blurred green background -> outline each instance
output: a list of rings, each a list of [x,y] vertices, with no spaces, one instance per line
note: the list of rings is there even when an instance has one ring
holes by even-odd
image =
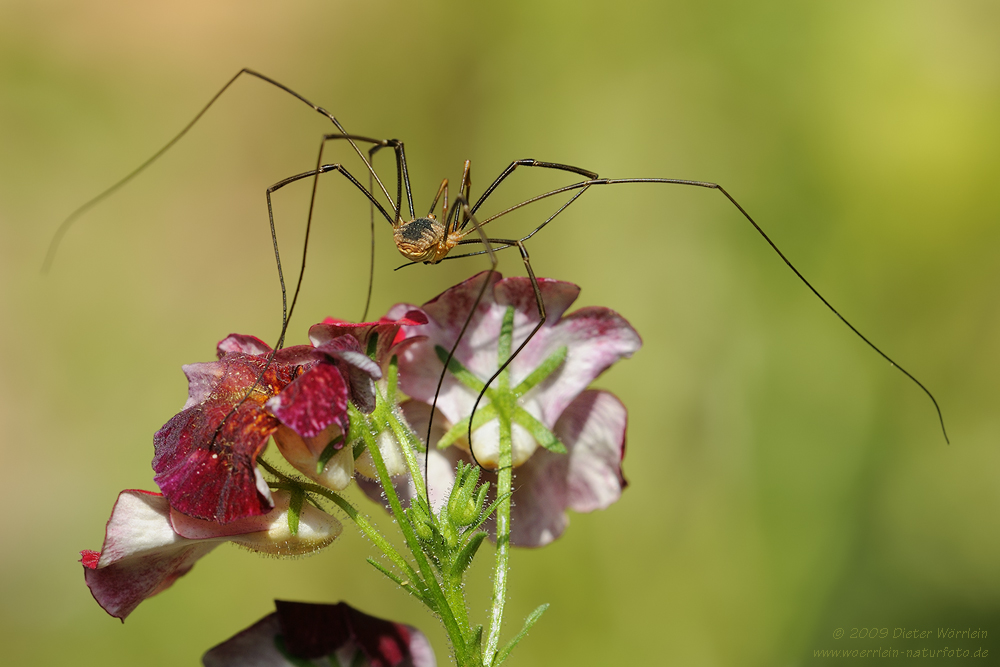
[[[511,628],[535,605],[553,603],[511,664],[801,665],[819,663],[813,649],[986,647],[1000,655],[1000,449],[1000,223],[1000,5],[987,1],[632,3],[69,2],[8,0],[0,5],[0,442],[3,467],[0,567],[0,644],[6,665],[194,665],[206,649],[271,611],[273,598],[349,602],[367,612],[416,624],[429,633],[444,665],[448,654],[436,620],[361,561],[370,548],[350,527],[334,547],[307,560],[275,561],[223,547],[121,625],[96,606],[83,582],[77,550],[99,548],[112,503],[121,488],[152,488],[151,436],[186,400],[181,364],[212,359],[216,340],[234,331],[276,340],[281,306],[266,224],[265,187],[311,167],[324,120],[289,98],[250,78],[239,83],[169,155],[71,229],[49,276],[38,274],[47,244],[60,219],[160,148],[242,66],[258,68],[333,111],[351,132],[405,139],[418,209],[426,207],[443,176],[458,181],[464,159],[472,159],[475,195],[512,159],[530,157],[584,166],[608,177],[655,176],[711,180],[725,185],[823,294],[872,340],[932,389],[943,407],[953,444],[946,447],[928,398],[837,322],[718,193],[670,186],[619,186],[592,190],[530,243],[535,271],[581,285],[581,304],[605,304],[624,314],[644,336],[645,348],[596,382],[618,393],[630,409],[626,494],[608,512],[574,516],[565,537],[546,549],[513,554]],[[363,199],[337,176],[321,184],[315,241],[290,343],[304,342],[306,326],[325,316],[360,318],[366,282],[368,210]],[[380,225],[373,313],[399,301],[420,303],[484,267],[478,259],[391,272],[401,261]],[[837,641],[832,632],[856,627],[983,628],[984,641]],[[286,265],[296,265],[309,189],[285,188],[275,200]],[[499,191],[491,210],[573,179],[525,169]],[[526,231],[553,207],[544,205],[496,224],[495,235]],[[486,615],[489,585],[485,567],[470,586],[474,614]],[[509,251],[500,266],[510,276],[524,269]],[[378,165],[392,179],[391,158]]]

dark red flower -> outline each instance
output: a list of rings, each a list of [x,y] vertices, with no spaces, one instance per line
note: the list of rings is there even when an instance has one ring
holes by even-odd
[[[362,413],[370,414],[376,407],[375,381],[381,378],[390,358],[401,350],[401,326],[415,326],[425,323],[426,319],[420,311],[402,313],[401,319],[364,323],[348,323],[329,318],[310,328],[309,335],[319,359],[318,363],[267,403],[267,408],[284,423],[274,434],[275,442],[287,461],[303,474],[320,484],[337,491],[346,487],[354,477],[355,459],[344,437],[348,430],[346,415],[346,395]],[[349,390],[341,399],[332,389],[342,379]],[[343,415],[343,419],[332,419],[329,414],[331,407]],[[409,338],[407,345],[417,339]]]
[[[360,612],[343,602],[333,605],[275,601],[277,611],[209,651],[203,658],[205,667],[240,667],[251,664],[263,667],[280,667],[329,656],[331,664],[354,665],[361,667],[435,667],[436,661],[430,643],[420,631],[410,626],[381,619]]]
[[[189,516],[225,523],[238,519],[267,513],[273,504],[268,487],[256,467],[256,458],[264,449],[270,436],[279,426],[279,420],[265,409],[265,403],[291,383],[302,372],[302,368],[315,362],[315,352],[308,346],[295,346],[278,351],[268,366],[267,360],[272,348],[255,337],[233,334],[217,344],[218,361],[192,364],[182,367],[189,381],[189,398],[182,411],[169,420],[154,436],[154,479],[173,507]]]

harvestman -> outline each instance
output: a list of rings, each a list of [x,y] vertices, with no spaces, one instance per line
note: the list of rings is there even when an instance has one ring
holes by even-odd
[[[281,348],[302,283],[319,175],[337,171],[366,196],[372,207],[372,248],[367,301],[362,321],[366,319],[371,296],[374,266],[374,210],[378,211],[392,226],[395,246],[409,262],[403,266],[420,263],[435,264],[444,260],[487,254],[490,267],[479,293],[445,361],[432,404],[431,423],[440,389],[454,354],[497,267],[496,252],[514,247],[519,250],[534,292],[539,320],[531,332],[485,384],[475,403],[470,417],[468,438],[470,454],[477,463],[472,445],[473,417],[487,389],[546,322],[546,311],[525,243],[590,188],[596,186],[632,183],[649,183],[681,185],[717,190],[727,198],[814,295],[865,343],[917,385],[931,400],[937,413],[944,438],[948,441],[942,414],[936,399],[924,385],[871,342],[827,301],[794,266],[740,204],[721,186],[715,183],[682,179],[646,178],[607,179],[580,167],[528,159],[515,160],[501,173],[474,203],[470,203],[470,162],[466,161],[459,189],[460,193],[449,208],[447,179],[443,180],[426,216],[418,217],[415,213],[403,142],[395,139],[381,140],[348,133],[332,114],[279,82],[250,69],[242,69],[223,86],[185,127],[163,147],[124,178],[78,208],[65,219],[54,235],[44,262],[43,272],[50,267],[61,239],[76,219],[138,175],[178,142],[242,74],[253,76],[291,95],[331,121],[340,133],[324,135],[320,145],[315,169],[282,179],[266,190],[270,228],[282,294],[282,328],[275,350]],[[277,240],[271,198],[272,193],[293,182],[309,177],[313,179],[302,261],[295,292],[289,309]],[[536,167],[573,173],[586,179],[535,196],[480,221],[475,215],[481,206],[518,167]],[[572,193],[571,197],[541,224],[520,239],[488,238],[483,228],[498,218],[533,203],[564,193]],[[364,187],[341,163],[323,164],[323,152],[328,141],[346,140],[364,163],[369,176],[369,188]],[[397,193],[394,201],[372,165],[375,153],[384,148],[393,148],[397,173]],[[459,255],[448,255],[456,246],[480,244],[484,249]],[[391,215],[375,196],[380,192],[392,207]],[[409,219],[404,219],[402,209],[404,188]],[[357,144],[371,144],[367,158]],[[440,200],[442,215],[440,219],[434,213]],[[428,424],[427,441],[429,448],[432,423]]]

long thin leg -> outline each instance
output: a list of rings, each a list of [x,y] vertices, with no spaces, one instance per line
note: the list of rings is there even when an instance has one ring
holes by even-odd
[[[271,195],[276,191],[293,182],[312,176],[333,171],[339,172],[360,190],[380,211],[387,220],[391,220],[388,214],[369,191],[340,164],[321,165],[320,170],[313,170],[288,177],[277,182],[266,190],[266,196],[271,234],[282,294],[282,325],[278,341],[270,353],[263,367],[252,385],[241,400],[229,410],[214,432],[210,444],[214,443],[225,423],[242,405],[256,389],[273,360],[277,351],[282,348],[288,325],[299,293],[305,261],[304,253],[297,286],[290,309],[286,307],[287,303],[286,289],[275,228]]]
[[[324,149],[328,141],[343,139],[374,143],[369,152],[368,162],[371,166],[375,153],[383,147],[392,146],[395,152],[397,172],[397,198],[394,204],[394,221],[398,220],[401,205],[404,177],[406,181],[406,189],[409,198],[410,192],[408,176],[405,169],[405,152],[402,142],[394,139],[380,140],[354,135],[330,134],[323,137],[319,148],[315,175],[313,180],[303,248],[303,262],[298,281],[298,285],[302,283],[314,209]],[[370,208],[370,258],[368,287],[365,305],[361,321],[365,321],[370,307],[374,276],[375,239],[374,222],[374,203]],[[369,192],[373,192],[373,178],[374,170],[369,171]],[[412,198],[408,199],[411,210],[412,208]],[[298,294],[298,286],[296,290],[296,299]]]
[[[467,215],[478,232],[491,264],[475,301],[454,343],[449,351],[439,378],[432,403],[425,442],[427,450],[424,475],[425,483],[425,497],[430,508],[429,489],[428,483],[429,477],[428,466],[432,445],[431,436],[437,400],[450,363],[472,319],[496,269],[498,261],[492,249],[490,241],[486,236],[471,210],[466,199],[460,195],[452,206],[462,209],[462,215]],[[452,212],[450,209],[445,217],[446,220],[450,219]],[[470,452],[475,460],[475,455],[472,451],[470,440]]]
[[[466,160],[464,165],[463,172],[459,187],[459,191],[462,197],[467,201],[469,200],[471,185],[471,160]],[[446,236],[453,233],[459,229],[459,221],[461,213],[460,209],[456,207],[454,215],[445,221],[446,225]],[[463,225],[468,221],[466,220]]]
[[[681,185],[718,190],[735,207],[810,291],[856,335],[866,344],[918,386],[930,399],[936,411],[946,443],[950,443],[940,407],[936,399],[926,386],[886,354],[866,337],[853,325],[825,298],[817,290],[789,260],[742,206],[720,185],[716,183],[681,179],[639,178],[627,179],[594,179],[561,187],[531,198],[508,208],[478,223],[481,227],[496,219],[530,204],[555,195],[576,190],[584,191],[592,186],[638,183],[648,183]],[[553,215],[541,225],[520,240],[523,241],[530,238],[552,220]],[[511,245],[507,245],[496,250],[501,250]]]
[[[57,229],[50,242],[42,268],[42,273],[47,273],[53,261],[61,240],[70,227],[76,220],[90,209],[114,193],[146,169],[177,143],[202,117],[209,109],[240,76],[246,74],[259,79],[279,89],[296,98],[331,121],[342,134],[348,134],[340,122],[328,111],[310,101],[290,88],[262,74],[244,67],[231,78],[209,101],[184,128],[160,149],[126,176],[96,196],[87,201],[67,216]],[[358,146],[350,139],[350,143],[375,179],[386,198],[391,201],[391,197]]]
[[[342,139],[374,144],[368,154],[368,163],[372,164],[374,154],[379,150],[386,147],[394,147],[397,171],[397,195],[394,205],[394,217],[398,218],[401,210],[403,186],[403,176],[404,172],[403,165],[405,161],[402,142],[395,139],[376,139],[358,135],[328,134],[323,136],[318,152],[317,169],[323,162],[323,153],[327,142]],[[374,193],[372,173],[369,173],[370,186],[369,191]]]
[[[491,383],[501,374],[518,355],[546,322],[547,316],[539,285],[531,266],[528,252],[521,240],[487,239],[488,243],[504,244],[508,247],[514,246],[518,247],[527,271],[535,297],[539,316],[539,321],[526,338],[517,348],[500,366],[484,385],[475,402],[469,420],[468,438],[470,454],[478,466],[483,467],[476,458],[472,441],[473,423],[476,410]]]
[[[475,213],[499,185],[520,166],[536,167],[566,171],[578,174],[583,176],[589,180],[593,180],[598,178],[598,174],[594,172],[574,166],[540,161],[532,159],[523,159],[513,161],[495,180],[487,189],[472,208],[472,213]]]
[[[300,291],[304,272],[308,242],[308,227],[311,222],[311,205],[310,209],[310,221],[307,225],[307,236],[298,280],[291,305],[285,316],[285,288],[283,278],[281,274],[271,202],[271,193],[293,182],[309,177],[332,171],[338,171],[360,190],[380,212],[386,220],[391,221],[389,214],[368,190],[340,164],[322,165],[319,169],[301,173],[284,179],[273,185],[267,190],[268,212],[275,252],[279,267],[279,277],[282,287],[283,311],[283,322],[282,329],[276,349],[281,349],[287,328],[287,324],[291,317]]]

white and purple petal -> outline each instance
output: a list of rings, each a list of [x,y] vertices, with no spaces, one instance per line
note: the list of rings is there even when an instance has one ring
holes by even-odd
[[[196,561],[224,542],[232,541],[252,550],[278,555],[299,555],[312,552],[330,543],[340,532],[341,526],[335,518],[307,505],[303,505],[297,536],[290,536],[287,514],[290,500],[288,492],[275,492],[276,507],[269,514],[223,524],[195,519],[178,513],[171,508],[166,497],[161,494],[137,490],[127,490],[120,493],[107,523],[102,551],[81,551],[81,562],[84,566],[85,580],[95,599],[109,614],[123,620],[144,600],[170,587],[176,579],[190,571]]]
[[[629,356],[641,347],[641,339],[626,320],[610,309],[598,307],[585,308],[563,316],[579,294],[579,288],[571,283],[541,278],[538,282],[548,320],[508,366],[512,386],[516,386],[547,359],[564,347],[567,351],[565,360],[553,373],[524,397],[522,406],[550,428],[568,404],[593,380],[617,360]],[[482,273],[446,291],[422,307],[430,322],[418,329],[403,327],[403,335],[426,337],[406,348],[400,356],[400,387],[409,396],[429,403],[433,398],[442,366],[434,350],[437,345],[450,351],[488,274]],[[455,353],[455,358],[482,380],[489,378],[499,367],[497,344],[504,315],[509,305],[514,307],[513,350],[524,341],[540,320],[530,279],[518,277],[504,279],[494,274]],[[448,373],[443,382],[437,405],[453,424],[471,413],[477,394]],[[389,310],[390,318],[414,307],[402,303]],[[489,402],[484,398],[480,406]]]

